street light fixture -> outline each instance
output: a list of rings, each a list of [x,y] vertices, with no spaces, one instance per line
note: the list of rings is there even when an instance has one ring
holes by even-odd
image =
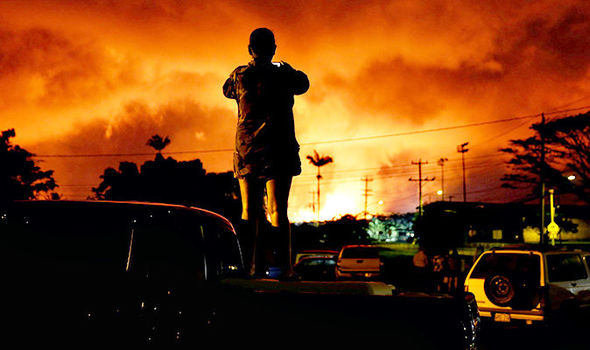
[[[574,181],[576,178],[576,176],[574,175],[570,175],[566,178],[570,181]]]

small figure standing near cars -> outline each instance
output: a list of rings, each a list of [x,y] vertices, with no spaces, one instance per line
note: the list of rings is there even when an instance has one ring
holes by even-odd
[[[421,290],[426,290],[429,283],[429,259],[425,249],[423,247],[419,247],[418,252],[414,255],[412,259],[415,273],[414,277],[416,282],[416,287]]]
[[[447,258],[447,262],[445,272],[445,282],[446,286],[445,287],[447,292],[452,293],[457,291],[459,287],[460,267],[460,258],[458,252],[456,248],[454,248],[451,253]]]
[[[435,291],[439,292],[443,292],[444,280],[444,276],[446,268],[445,269],[446,260],[444,255],[440,254],[436,254],[432,259],[432,275]]]

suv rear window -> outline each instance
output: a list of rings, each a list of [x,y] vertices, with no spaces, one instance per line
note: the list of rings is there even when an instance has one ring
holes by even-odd
[[[377,248],[363,247],[354,247],[350,248],[347,248],[343,250],[342,254],[342,258],[378,258],[379,256],[379,251]]]
[[[480,259],[471,276],[473,278],[485,278],[493,274],[508,274],[512,275],[516,274],[521,275],[534,276],[540,280],[540,258],[538,255],[534,255],[527,253],[496,253],[487,253]]]
[[[588,276],[580,255],[575,253],[573,254],[561,254],[547,255],[547,263],[548,267],[549,281],[554,282],[572,281],[582,279],[586,279]]]

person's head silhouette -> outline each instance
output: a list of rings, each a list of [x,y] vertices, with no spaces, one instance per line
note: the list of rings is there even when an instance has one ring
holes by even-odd
[[[250,38],[248,48],[250,55],[257,61],[271,61],[275,53],[276,49],[275,39],[274,35],[272,31],[266,28],[257,28],[250,34]]]

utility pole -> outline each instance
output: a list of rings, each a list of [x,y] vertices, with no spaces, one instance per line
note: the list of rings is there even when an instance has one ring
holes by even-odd
[[[424,162],[420,159],[416,162],[412,161],[411,164],[414,165],[418,165],[418,170],[419,174],[418,179],[416,179],[410,178],[409,181],[414,181],[418,182],[419,192],[419,216],[422,216],[423,212],[422,188],[422,182],[427,181],[434,181],[435,179],[434,177],[430,178],[422,178],[422,166],[423,164],[427,164],[429,162]]]
[[[469,144],[466,142],[456,147],[457,148],[457,152],[461,153],[462,157],[463,178],[463,201],[466,202],[466,186],[465,167],[465,158],[464,154],[469,150],[465,147]]]
[[[369,176],[365,176],[365,177],[361,179],[365,183],[365,187],[363,192],[364,198],[364,217],[365,221],[367,219],[368,209],[368,198],[371,194],[369,193],[373,191],[368,188],[368,183],[372,181],[373,181],[373,179],[368,177]]]
[[[540,243],[542,246],[545,242],[544,232],[545,232],[545,178],[544,170],[545,166],[545,139],[544,135],[545,131],[544,129],[545,123],[545,116],[542,112],[542,124],[540,129],[541,159],[539,170],[540,182],[540,201],[541,209],[540,232]]]
[[[438,165],[441,166],[441,200],[443,201],[445,200],[444,193],[445,195],[444,178],[444,166],[446,161],[448,161],[448,159],[443,157],[438,160]]]
[[[311,201],[309,205],[309,206],[312,210],[312,212],[315,216],[316,210],[316,197],[315,199],[316,192],[314,191],[310,191],[310,193],[312,197]]]

